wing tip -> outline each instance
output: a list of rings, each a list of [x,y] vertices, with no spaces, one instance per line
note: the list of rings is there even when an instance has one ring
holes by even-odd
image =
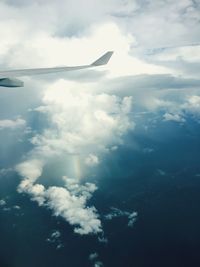
[[[94,66],[97,66],[106,65],[109,61],[114,52],[115,51],[107,51],[106,53],[99,58],[94,62],[90,65]]]

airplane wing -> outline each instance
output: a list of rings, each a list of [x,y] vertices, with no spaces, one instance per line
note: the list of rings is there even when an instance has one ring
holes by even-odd
[[[91,68],[107,64],[111,57],[113,53],[113,51],[109,51],[106,53],[90,65],[74,66],[68,67],[70,66],[62,67],[45,68],[29,69],[9,70],[4,71],[0,71],[0,86],[11,87],[19,87],[23,86],[23,82],[17,79],[15,79],[16,77],[29,76],[43,74],[55,73],[62,72],[79,70],[84,69]]]

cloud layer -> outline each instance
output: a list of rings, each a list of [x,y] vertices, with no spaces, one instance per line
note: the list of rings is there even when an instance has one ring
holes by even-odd
[[[0,28],[1,32],[0,55],[1,69],[10,68],[47,67],[59,65],[75,65],[89,63],[107,50],[115,50],[114,56],[108,66],[95,70],[34,78],[24,78],[26,87],[12,92],[6,91],[2,87],[1,111],[5,115],[0,121],[0,129],[11,130],[19,129],[23,132],[25,126],[29,127],[29,135],[30,147],[29,152],[23,155],[21,162],[17,164],[16,169],[22,179],[18,188],[19,193],[26,193],[41,206],[51,209],[55,216],[61,216],[73,226],[75,232],[81,234],[100,233],[102,229],[100,218],[95,207],[86,205],[97,188],[94,183],[88,183],[86,175],[90,171],[95,175],[98,165],[102,164],[104,156],[117,150],[118,146],[123,145],[127,133],[135,127],[135,117],[142,117],[143,112],[149,112],[153,114],[161,114],[160,120],[186,123],[187,113],[199,118],[200,111],[199,90],[200,83],[198,71],[199,61],[199,4],[194,1],[186,0],[176,4],[172,1],[123,1],[119,0],[113,1],[88,0],[86,6],[85,1],[48,1],[38,1],[9,0],[0,2]],[[46,166],[60,160],[65,167],[65,177],[57,177],[56,171],[51,173],[63,186],[49,185],[43,181]],[[136,216],[116,210],[108,216],[114,217],[125,215],[130,219],[130,225]],[[34,117],[45,119],[41,125],[34,124]]]

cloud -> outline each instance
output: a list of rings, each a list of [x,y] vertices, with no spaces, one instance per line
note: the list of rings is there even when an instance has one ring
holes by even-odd
[[[19,119],[13,120],[0,120],[0,130],[5,129],[13,129],[11,130],[18,128],[25,127],[26,123],[27,122],[23,119],[17,118]]]
[[[130,130],[134,129],[134,123],[129,120],[129,113],[132,107],[132,97],[120,97],[103,93],[95,93],[96,84],[75,82],[71,82],[63,80],[58,80],[46,88],[43,92],[42,105],[34,109],[34,112],[44,114],[48,120],[48,127],[39,134],[35,134],[31,139],[33,148],[28,154],[26,160],[16,166],[16,169],[23,178],[18,188],[18,192],[29,194],[32,200],[37,201],[39,205],[49,207],[55,216],[61,216],[72,225],[76,226],[74,230],[78,234],[98,233],[102,231],[100,220],[94,207],[87,207],[86,203],[96,189],[96,187],[92,184],[81,185],[79,179],[83,177],[86,168],[99,164],[99,156],[107,153],[111,153],[115,146],[123,143],[123,136]],[[50,160],[58,157],[66,157],[66,163],[74,160],[79,161],[79,166],[72,164],[67,171],[75,178],[74,183],[75,187],[79,186],[81,191],[77,194],[74,189],[67,181],[65,187],[52,186],[46,189],[43,184],[38,183],[38,178],[41,177],[46,164]]]
[[[181,122],[185,122],[185,120],[182,116],[181,118],[181,115],[177,114],[174,114],[166,113],[163,115],[164,121],[168,121]]]
[[[94,267],[103,267],[103,263],[100,261],[98,261],[94,263]]]
[[[17,205],[11,206],[9,206],[9,204],[6,199],[0,199],[0,209],[1,207],[3,211],[7,212],[12,211],[14,210],[15,212],[14,214],[18,216],[20,215],[24,215],[21,213],[15,211],[19,211],[21,208],[21,207]]]
[[[6,201],[3,199],[1,199],[0,202],[0,206],[5,206],[6,205]]]
[[[101,232],[101,223],[97,215],[95,207],[86,207],[86,201],[91,197],[91,193],[95,190],[92,184],[87,184],[83,186],[77,184],[73,184],[77,187],[79,187],[79,193],[77,196],[73,191],[58,187],[51,187],[45,192],[45,196],[47,200],[47,206],[54,211],[54,215],[56,216],[60,215],[61,216],[72,225],[76,225],[74,232],[82,235],[92,233],[97,234],[95,233]],[[79,227],[76,226],[79,225]]]
[[[96,152],[106,152],[108,148],[113,146],[112,144],[121,143],[123,135],[130,129],[134,128],[134,123],[130,123],[128,116],[128,114],[131,108],[131,99],[130,97],[122,99],[114,95],[100,94],[93,94],[89,85],[83,89],[79,90],[79,83],[60,81],[48,89],[44,94],[43,101],[45,105],[37,109],[38,112],[45,113],[48,117],[52,124],[51,128],[45,130],[43,134],[34,136],[31,141],[35,146],[33,153],[37,154],[37,156],[48,157],[51,155],[64,152],[70,154],[86,154],[86,163],[94,164],[98,163]]]
[[[162,176],[166,176],[167,174],[165,171],[161,169],[157,169],[157,173]]]
[[[132,227],[137,219],[138,213],[134,211],[134,212],[123,211],[117,208],[112,207],[111,209],[111,213],[108,214],[103,217],[107,220],[112,220],[114,218],[120,217],[124,217],[124,216],[128,218],[128,226],[131,227]]]
[[[16,169],[20,174],[22,177],[29,180],[29,182],[33,183],[41,176],[44,164],[41,160],[33,159],[31,160],[29,160],[17,165]]]
[[[56,249],[59,249],[63,247],[64,246],[61,241],[60,236],[61,238],[61,234],[59,230],[56,230],[52,232],[50,236],[46,239],[46,241],[52,244],[56,245]]]
[[[108,239],[103,235],[102,236],[98,236],[98,241],[101,243],[107,244],[108,243]]]
[[[181,1],[179,4],[175,5],[173,1],[167,1],[163,0],[161,1],[149,1],[147,2],[141,1],[138,5],[136,12],[132,12],[131,16],[123,18],[121,22],[126,26],[131,24],[132,26],[130,30],[135,37],[138,43],[138,46],[143,47],[149,48],[170,46],[188,44],[188,42],[199,42],[199,28],[196,26],[199,24],[198,17],[200,6],[197,1],[187,0]],[[168,33],[166,36],[166,32]]]
[[[11,168],[9,168],[5,169],[7,168],[3,168],[1,169],[0,170],[0,177],[2,177],[6,175],[8,173],[14,170]]]
[[[18,210],[22,209],[21,208],[20,206],[16,205],[15,206],[14,204],[13,209]]]
[[[97,156],[92,154],[89,154],[87,158],[85,160],[85,164],[89,166],[94,166],[98,164],[99,164],[99,160]]]
[[[89,256],[89,260],[95,264],[92,266],[97,267],[103,267],[103,262],[102,262],[98,260],[97,260],[99,256],[97,252],[93,252],[95,253],[91,253]]]
[[[89,260],[92,261],[98,258],[98,253],[96,252],[92,253],[89,255]]]
[[[39,1],[29,2],[21,0],[15,1],[1,1],[0,6],[1,21],[0,26],[2,41],[0,45],[1,68],[37,67],[63,65],[72,65],[89,63],[107,50],[115,50],[114,55],[108,66],[104,68],[71,74],[66,73],[61,76],[48,76],[40,78],[26,78],[25,88],[10,93],[1,88],[3,96],[0,107],[6,113],[15,112],[19,109],[30,126],[34,128],[30,138],[31,148],[15,168],[22,178],[18,189],[19,193],[26,193],[40,205],[51,209],[55,216],[61,216],[72,225],[78,234],[97,233],[103,231],[97,210],[92,206],[88,208],[87,203],[96,189],[94,184],[82,183],[82,178],[86,180],[86,175],[89,171],[94,172],[96,168],[89,168],[102,164],[104,155],[111,153],[124,143],[126,134],[135,127],[134,116],[138,111],[147,110],[155,114],[161,110],[166,120],[181,120],[186,113],[199,114],[199,97],[198,93],[200,82],[198,78],[191,77],[192,68],[190,64],[199,64],[198,57],[194,57],[198,52],[198,47],[162,49],[160,53],[153,51],[152,55],[146,56],[143,50],[168,45],[180,45],[186,40],[194,42],[199,35],[198,18],[199,4],[187,0],[175,5],[173,1],[149,1],[145,2],[113,0],[103,3],[99,0],[89,1],[86,6],[84,1],[67,1]],[[56,165],[56,160],[62,160],[67,176],[74,179],[65,178],[63,186],[47,186],[42,183],[43,179],[49,179],[43,177],[46,166],[52,162]],[[0,120],[0,128],[16,128],[25,126],[24,120],[19,118],[15,120]],[[127,212],[123,213],[115,210],[115,215],[109,215],[113,218],[117,216],[127,216],[130,223],[134,222],[135,215]],[[37,126],[33,118],[38,117],[46,121]],[[184,72],[178,67],[184,61],[186,75],[180,76]],[[52,171],[51,176],[55,176],[60,183],[61,178]],[[67,81],[59,77],[68,77],[71,81]],[[27,113],[27,107],[33,110]]]
[[[93,192],[97,189],[95,185],[91,183],[85,183],[85,185],[81,185],[74,179],[70,179],[66,177],[62,177],[65,183],[65,187],[49,186],[51,187],[46,188],[41,184],[34,184],[32,179],[26,177],[20,184],[18,188],[18,192],[22,193],[26,193],[30,195],[32,200],[37,202],[41,206],[45,206],[53,211],[54,216],[60,216],[62,217],[71,224],[75,226],[74,232],[82,235],[92,233],[96,234],[102,231],[101,227],[101,223],[98,217],[96,209],[93,207],[87,207],[86,204],[87,200],[91,198]],[[21,167],[17,169],[20,174],[25,175]],[[35,180],[35,173],[34,178]]]

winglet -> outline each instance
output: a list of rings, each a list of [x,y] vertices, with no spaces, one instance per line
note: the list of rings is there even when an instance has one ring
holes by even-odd
[[[99,66],[107,64],[111,57],[113,53],[113,51],[109,51],[106,53],[94,62],[90,65],[92,66]]]

